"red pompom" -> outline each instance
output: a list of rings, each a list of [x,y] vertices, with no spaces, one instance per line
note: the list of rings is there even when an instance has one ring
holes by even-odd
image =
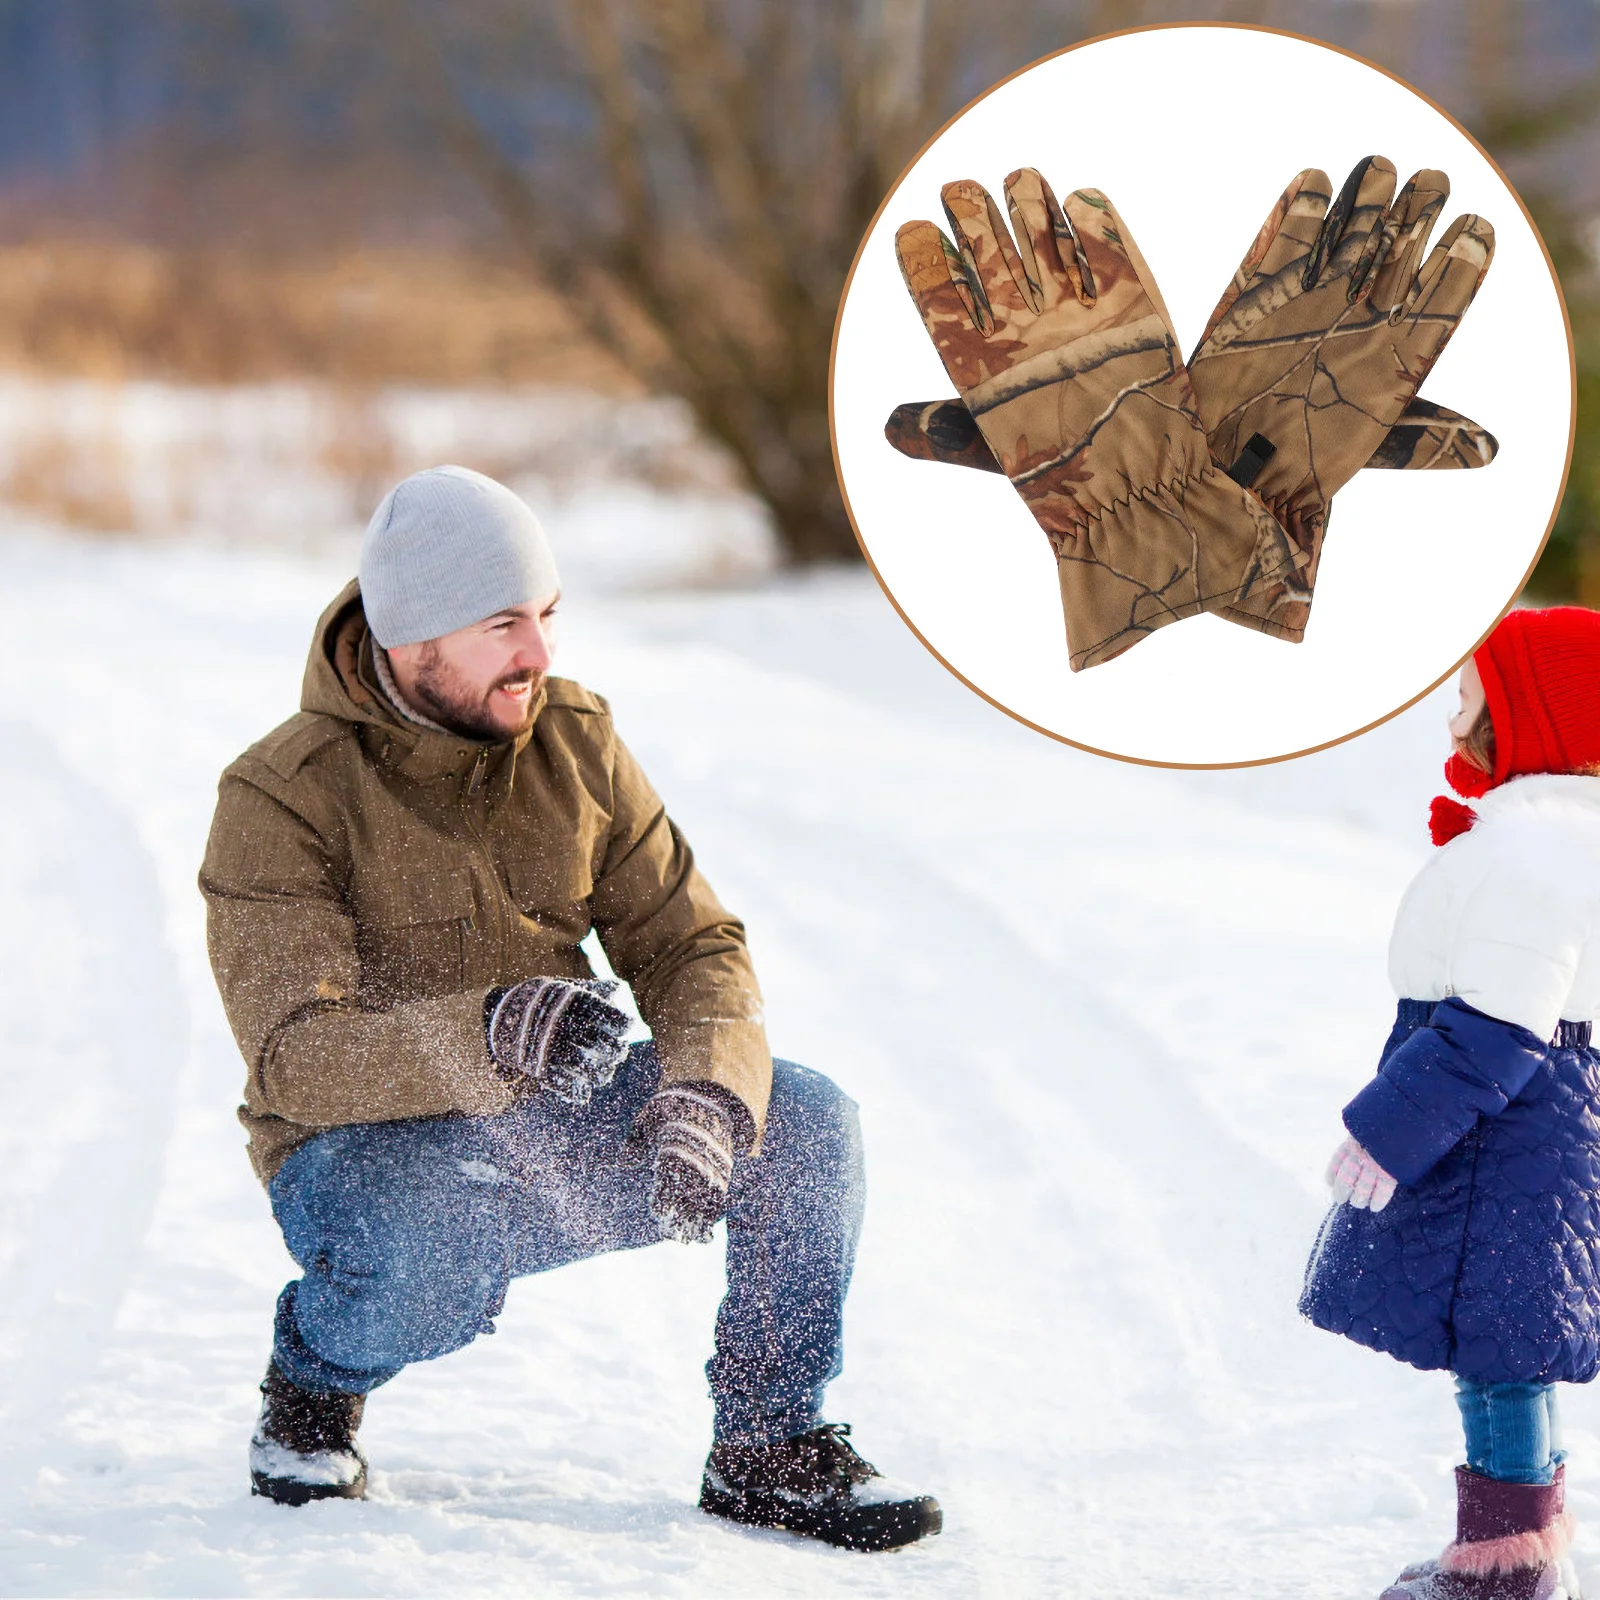
[[[1444,774],[1449,785],[1456,793],[1468,799],[1481,797],[1494,787],[1493,776],[1468,760],[1459,752],[1447,759],[1444,768]]]
[[[1438,795],[1431,802],[1429,818],[1429,828],[1432,841],[1436,846],[1442,846],[1469,830],[1477,820],[1477,812],[1448,796]]]

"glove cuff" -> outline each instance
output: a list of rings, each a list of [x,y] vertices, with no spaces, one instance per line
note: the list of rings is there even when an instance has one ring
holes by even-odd
[[[542,1009],[548,1009],[549,1002],[560,997],[552,993],[558,986],[550,979],[532,978],[502,990],[488,1015],[487,1034],[490,1056],[503,1073],[537,1078],[536,1063],[528,1058],[530,1045],[537,1048],[542,1044],[539,1036]]]
[[[1300,559],[1284,530],[1258,498],[1210,463],[1198,472],[1182,474],[1122,500],[1071,533],[1050,535],[1056,552],[1071,666],[1074,671],[1110,660],[1159,627],[1190,616],[1235,605],[1294,572]],[[1128,551],[1141,551],[1137,572],[1128,568]]]
[[[727,1188],[737,1150],[747,1149],[753,1137],[753,1119],[736,1098],[720,1086],[705,1082],[664,1086],[653,1096],[635,1119],[633,1137],[654,1144],[657,1161],[665,1148],[697,1169],[709,1184],[722,1191]]]

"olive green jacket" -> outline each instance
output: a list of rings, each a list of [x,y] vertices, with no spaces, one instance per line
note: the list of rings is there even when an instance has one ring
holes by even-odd
[[[772,1078],[761,1005],[740,922],[723,909],[638,765],[616,736],[607,703],[569,680],[547,679],[530,734],[488,745],[414,726],[397,715],[378,686],[358,586],[352,582],[320,619],[304,679],[301,710],[225,770],[201,875],[213,972],[248,1071],[241,1115],[257,1174],[267,1183],[292,1148],[327,1127],[459,1113],[484,1116],[509,1109],[519,1086],[495,1067],[485,1045],[484,1000],[490,989],[531,976],[588,977],[592,971],[579,943],[593,929],[654,1034],[666,1082],[711,1081],[736,1094],[761,1129]]]

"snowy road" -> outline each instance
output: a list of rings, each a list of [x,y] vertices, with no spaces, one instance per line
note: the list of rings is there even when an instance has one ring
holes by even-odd
[[[375,1466],[370,1500],[287,1511],[248,1497],[243,1458],[277,1290],[291,1272],[232,1120],[242,1069],[211,987],[194,878],[220,767],[294,706],[311,622],[344,573],[263,558],[22,539],[0,545],[0,896],[0,1403],[0,1593],[539,1594],[1364,1597],[1449,1532],[1456,1428],[1446,1379],[1420,1375],[1304,1327],[1292,1309],[1342,1101],[1367,1072],[1389,1024],[1383,950],[1395,898],[1425,850],[1421,820],[1443,752],[1438,700],[1348,747],[1257,772],[1184,774],[1121,766],[1056,746],[983,706],[926,656],[864,577],[831,578],[740,594],[570,601],[562,668],[603,692],[721,893],[747,920],[777,1050],[833,1074],[864,1106],[871,1204],[849,1319],[848,1367],[831,1400],[870,1458],[944,1498],[948,1531],[922,1548],[868,1559],[711,1524],[692,1508],[710,1421],[700,1373],[719,1287],[720,1251],[666,1247],[518,1283],[494,1339],[408,1373],[372,1400],[363,1437]],[[1600,1405],[1578,1390],[1567,1405],[1577,1514],[1600,1518]],[[1578,1544],[1600,1576],[1600,1534]]]

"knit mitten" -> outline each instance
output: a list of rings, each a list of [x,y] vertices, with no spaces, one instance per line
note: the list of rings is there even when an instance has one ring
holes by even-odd
[[[629,1139],[651,1146],[653,1175],[650,1207],[663,1236],[687,1243],[709,1241],[714,1225],[726,1212],[737,1138],[751,1130],[749,1114],[730,1092],[708,1082],[666,1086],[653,1096],[636,1119]]]
[[[488,1046],[493,1060],[503,1073],[515,1076],[576,1105],[586,1105],[595,1089],[609,1085],[628,1051],[624,1040],[633,1019],[608,1001],[621,985],[611,980],[571,980],[534,977],[490,996],[485,1006]]]
[[[1348,1203],[1354,1208],[1380,1212],[1388,1205],[1397,1187],[1397,1181],[1353,1138],[1347,1138],[1333,1154],[1324,1177],[1332,1189],[1335,1204]]]

